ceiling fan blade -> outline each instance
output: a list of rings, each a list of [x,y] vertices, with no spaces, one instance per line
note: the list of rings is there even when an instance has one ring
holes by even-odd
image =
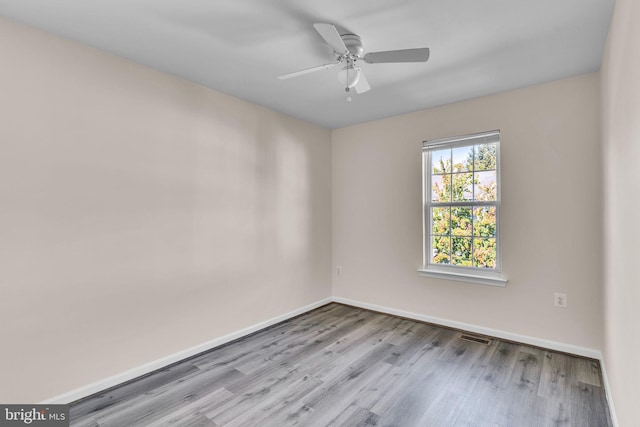
[[[371,88],[369,84],[364,75],[364,73],[360,72],[360,75],[358,81],[354,87],[356,93],[361,94],[370,90]]]
[[[343,61],[338,61],[338,62],[326,64],[306,69],[301,70],[287,74],[279,76],[278,79],[283,80],[314,72],[335,67],[335,66],[340,64]]]
[[[338,54],[343,54],[348,52],[348,50],[335,26],[331,24],[321,23],[314,23],[313,25],[316,30],[329,46]]]
[[[363,60],[367,63],[392,63],[415,62],[427,62],[430,53],[429,48],[418,48],[414,49],[409,49],[366,53]]]

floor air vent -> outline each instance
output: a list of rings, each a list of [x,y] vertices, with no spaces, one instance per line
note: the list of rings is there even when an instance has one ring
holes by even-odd
[[[461,333],[458,338],[466,341],[478,343],[486,345],[490,345],[491,344],[491,340],[489,338],[465,333]]]

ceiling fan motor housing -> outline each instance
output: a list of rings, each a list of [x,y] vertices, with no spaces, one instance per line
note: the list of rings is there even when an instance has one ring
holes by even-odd
[[[340,36],[348,50],[351,55],[358,58],[362,55],[364,51],[361,39],[358,35],[354,34],[344,34]]]

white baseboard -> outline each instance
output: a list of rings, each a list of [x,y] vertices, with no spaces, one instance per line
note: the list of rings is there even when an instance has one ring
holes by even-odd
[[[488,328],[471,324],[425,315],[387,307],[334,296],[332,299],[335,302],[380,312],[449,327],[475,333],[494,337],[558,351],[596,359],[601,359],[601,353],[599,350],[558,342],[522,335],[501,330]]]
[[[137,367],[122,373],[118,374],[46,400],[41,404],[67,404],[136,378],[211,349],[271,326],[332,302],[332,298],[326,298],[287,313],[249,327],[215,339]]]

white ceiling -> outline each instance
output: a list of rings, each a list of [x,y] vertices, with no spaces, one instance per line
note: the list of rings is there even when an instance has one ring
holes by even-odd
[[[0,15],[98,48],[200,84],[330,128],[335,128],[599,70],[615,0],[227,0],[0,0]],[[332,52],[313,28],[313,22],[334,23],[341,31],[361,35],[366,52],[429,46],[432,55],[427,63],[391,64],[360,64],[372,88],[370,92],[352,96],[353,102],[346,102],[346,94],[337,79],[338,67],[288,80],[278,80],[276,76],[333,61]]]

